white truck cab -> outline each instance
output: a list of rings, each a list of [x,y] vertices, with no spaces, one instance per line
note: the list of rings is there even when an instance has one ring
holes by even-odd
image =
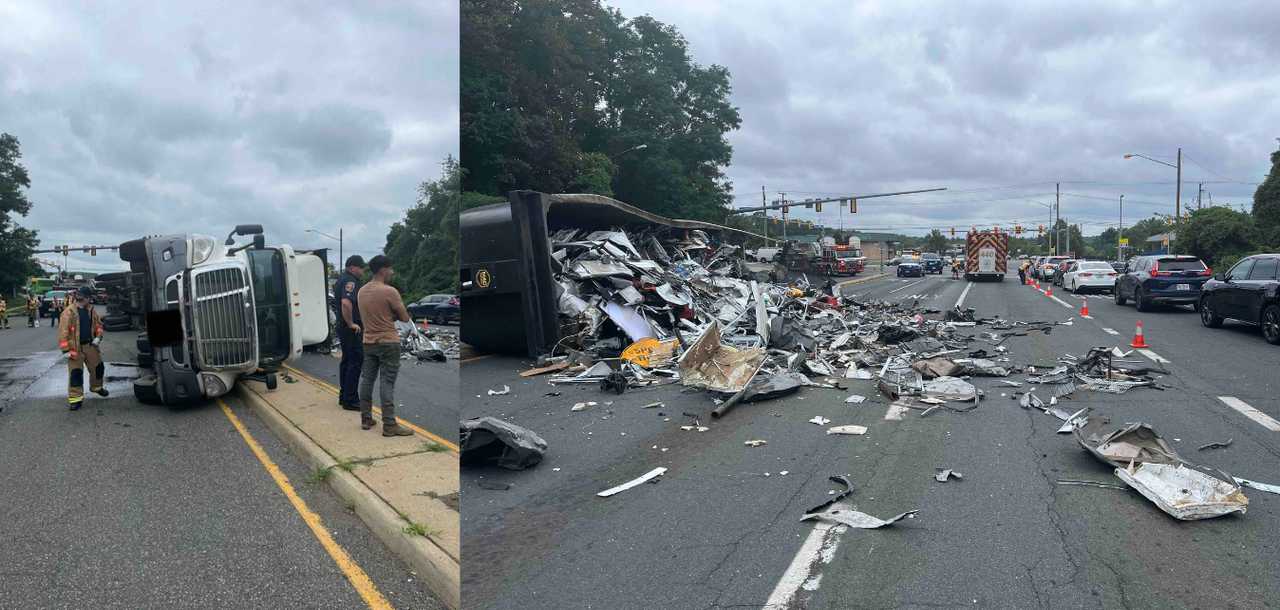
[[[323,343],[331,339],[327,302],[325,251],[299,252],[286,245],[266,247],[260,225],[239,225],[222,244],[210,236],[197,234],[154,236],[133,240],[120,245],[120,257],[129,263],[146,312],[147,333],[139,338],[139,363],[145,371],[134,384],[135,397],[146,402],[173,404],[196,402],[226,394],[242,376],[258,378],[275,387],[275,372],[281,365],[300,356],[305,346]],[[252,235],[252,242],[236,246],[234,235]]]

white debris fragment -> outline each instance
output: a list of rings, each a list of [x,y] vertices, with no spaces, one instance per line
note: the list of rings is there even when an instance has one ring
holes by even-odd
[[[867,429],[865,426],[853,425],[844,425],[840,426],[832,426],[825,431],[829,435],[833,434],[846,435],[862,435],[866,433]]]
[[[813,423],[820,426],[824,426],[832,421],[822,416],[816,416],[809,420],[808,419],[809,423]]]
[[[576,403],[571,407],[571,411],[576,412],[583,411],[593,406],[597,405],[599,403],[592,401],[588,401],[586,402],[580,402]]]
[[[655,478],[666,472],[668,468],[662,467],[658,467],[630,481],[598,493],[597,496],[602,497],[608,497],[637,486]]]
[[[752,447],[758,447],[767,444],[767,441],[760,439],[756,439],[752,440],[744,441],[744,445]]]
[[[844,402],[850,404],[857,404],[862,403],[866,400],[865,396],[854,394],[846,398]]]
[[[504,384],[502,390],[494,390],[492,389],[488,390],[488,396],[495,396],[506,395],[510,393],[510,387]]]

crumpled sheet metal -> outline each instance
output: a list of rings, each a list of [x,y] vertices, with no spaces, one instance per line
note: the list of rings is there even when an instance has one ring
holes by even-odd
[[[809,379],[801,373],[789,372],[785,372],[770,375],[758,374],[747,386],[740,402],[758,402],[778,398],[795,393],[801,388],[809,384]]]
[[[936,357],[932,358],[919,360],[911,364],[911,368],[917,372],[926,379],[931,379],[939,377],[947,377],[959,375],[964,373],[964,367],[954,362],[943,357]]]
[[[546,441],[529,429],[492,417],[481,418],[460,421],[460,463],[465,466],[491,463],[509,470],[523,470],[540,463],[548,447]]]
[[[923,382],[923,395],[949,401],[975,401],[979,393],[975,386],[962,379],[951,377],[940,377]]]
[[[854,510],[850,504],[842,501],[853,493],[852,483],[844,476],[838,475],[829,477],[829,481],[843,485],[844,489],[821,504],[810,509],[802,516],[801,521],[810,520],[820,520],[862,529],[874,529],[891,525],[918,512],[917,510],[908,511],[885,520]]]
[[[1126,467],[1130,464],[1155,463],[1176,464],[1182,461],[1173,448],[1150,426],[1144,423],[1128,423],[1118,427],[1113,425],[1105,418],[1087,418],[1083,424],[1076,427],[1073,433],[1079,444],[1100,460],[1116,468]]]
[[[721,343],[719,322],[713,322],[679,359],[678,364],[682,384],[727,393],[736,393],[744,389],[760,369],[766,358],[765,350],[760,348],[750,348],[738,349]]]
[[[1116,468],[1115,474],[1166,513],[1180,520],[1195,520],[1218,517],[1236,513],[1245,514],[1249,502],[1238,485],[1185,464],[1142,463],[1128,467]]]

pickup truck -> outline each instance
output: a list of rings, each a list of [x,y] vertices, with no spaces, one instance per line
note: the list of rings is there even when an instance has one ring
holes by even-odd
[[[171,405],[194,403],[228,393],[240,377],[260,378],[270,389],[276,385],[275,371],[284,363],[298,357],[305,346],[329,341],[331,332],[326,304],[326,251],[297,251],[286,245],[266,247],[261,225],[238,225],[222,244],[208,235],[184,234],[145,237],[120,244],[119,257],[130,264],[131,286],[145,313],[146,332],[138,337],[139,363],[144,373],[133,383],[134,395],[142,402]],[[252,235],[250,243],[236,246],[235,236]]]

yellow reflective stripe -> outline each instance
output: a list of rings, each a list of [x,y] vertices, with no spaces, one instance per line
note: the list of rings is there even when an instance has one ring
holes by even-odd
[[[67,400],[71,403],[78,403],[83,401],[83,396],[72,396]]]

